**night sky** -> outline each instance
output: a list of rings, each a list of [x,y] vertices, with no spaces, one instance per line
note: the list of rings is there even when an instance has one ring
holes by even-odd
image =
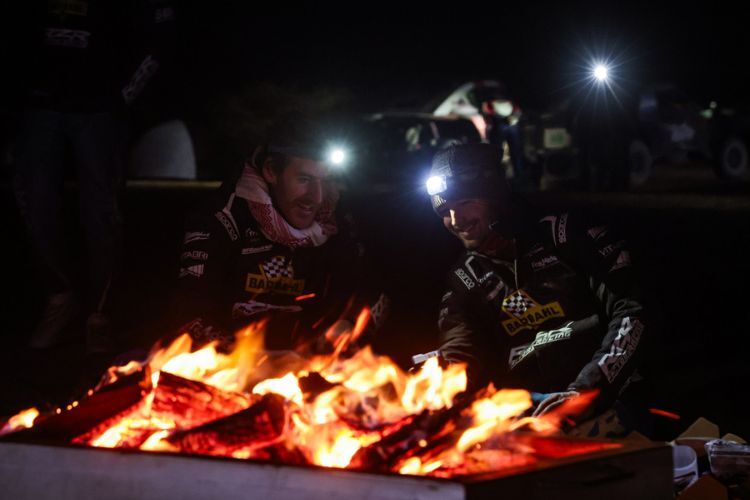
[[[714,99],[729,103],[743,102],[750,83],[747,55],[750,51],[750,17],[738,7],[729,8],[721,2],[666,4],[659,2],[621,5],[604,2],[516,2],[425,4],[418,6],[402,4],[359,3],[348,8],[315,5],[271,10],[253,1],[176,1],[179,32],[176,57],[172,65],[176,79],[172,86],[186,92],[182,105],[191,106],[206,96],[235,92],[250,83],[264,81],[303,89],[323,86],[347,91],[360,111],[376,111],[389,107],[418,108],[466,80],[489,78],[506,82],[510,95],[526,107],[542,108],[561,98],[583,78],[591,57],[607,58],[616,64],[618,83],[627,93],[652,82],[673,81],[703,104]],[[19,41],[28,27],[22,15],[27,2],[9,3],[1,16],[0,51],[4,68],[3,93],[12,103],[8,82],[27,57]]]
[[[367,109],[385,106],[415,106],[428,97],[465,80],[484,78],[501,79],[517,99],[532,106],[544,106],[580,81],[591,56],[607,58],[616,64],[621,83],[627,90],[656,81],[673,81],[701,102],[716,98],[728,101],[744,100],[743,90],[749,82],[748,59],[750,17],[714,3],[708,4],[618,6],[562,2],[555,5],[494,3],[492,9],[458,2],[454,7],[431,5],[420,10],[388,7],[343,10],[308,8],[273,14],[261,14],[248,2],[218,2],[223,6],[207,13],[205,3],[182,3],[181,50],[184,71],[202,85],[226,88],[256,79],[301,85],[324,85],[349,88]]]

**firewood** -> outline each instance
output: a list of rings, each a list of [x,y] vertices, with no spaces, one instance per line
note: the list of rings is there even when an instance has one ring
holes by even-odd
[[[168,437],[167,441],[185,452],[191,453],[230,456],[237,452],[244,451],[249,454],[246,458],[254,458],[253,451],[275,444],[281,437],[286,424],[286,412],[284,399],[276,394],[266,394],[250,407],[239,412],[189,430],[179,431]]]
[[[190,429],[240,411],[249,407],[252,401],[248,396],[221,390],[198,381],[191,380],[166,372],[161,372],[154,393],[154,398],[151,410],[151,416],[160,418],[173,420],[177,429]]]
[[[3,440],[13,441],[36,442],[66,443],[128,409],[139,402],[145,394],[145,372],[142,370],[121,378],[115,382],[100,389],[68,408],[61,408],[59,412],[41,416],[35,422],[33,427],[4,436]]]

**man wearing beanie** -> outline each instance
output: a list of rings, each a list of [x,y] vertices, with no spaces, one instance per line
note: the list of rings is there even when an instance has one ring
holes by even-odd
[[[182,247],[177,298],[173,306],[173,326],[180,325],[179,333],[188,332],[198,342],[218,340],[223,347],[228,347],[239,329],[253,322],[268,319],[264,345],[270,350],[315,349],[326,331],[329,338],[351,326],[365,306],[369,307],[372,327],[382,320],[385,297],[363,292],[364,272],[362,247],[354,239],[351,221],[337,213],[338,194],[332,165],[326,159],[326,142],[321,129],[302,115],[287,115],[269,128],[265,142],[246,163],[239,178],[225,194],[217,196],[213,207],[189,218]]]
[[[499,165],[500,154],[489,144],[454,146],[435,155],[427,186],[433,206],[448,231],[460,240],[466,250],[450,271],[438,318],[441,335],[440,356],[449,362],[467,362],[471,387],[477,389],[491,381],[498,388],[520,387],[531,391],[537,405],[533,415],[538,416],[583,393],[597,394],[583,413],[573,416],[579,434],[602,436],[622,431],[629,425],[623,390],[640,378],[635,370],[643,355],[644,333],[650,334],[625,244],[606,225],[588,224],[573,213],[533,215],[530,209],[513,200]]]

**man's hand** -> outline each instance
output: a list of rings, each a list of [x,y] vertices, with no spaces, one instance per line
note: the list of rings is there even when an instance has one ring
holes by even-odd
[[[550,393],[541,401],[531,416],[535,417],[539,417],[547,413],[560,405],[566,401],[580,396],[580,393],[576,391],[567,391],[563,392]]]

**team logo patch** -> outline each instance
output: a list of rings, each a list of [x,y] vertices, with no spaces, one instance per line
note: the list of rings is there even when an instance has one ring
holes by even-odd
[[[468,275],[463,269],[456,269],[455,272],[456,276],[463,282],[467,289],[471,289],[475,287],[475,283]]]
[[[565,243],[567,239],[567,227],[568,213],[564,213],[560,218],[558,230],[557,240],[559,244]]]
[[[252,300],[240,303],[235,303],[232,309],[232,317],[235,318],[248,317],[269,311],[276,311],[296,313],[302,311],[302,307],[297,305],[291,306],[282,306],[264,303]]]
[[[602,248],[598,249],[598,253],[603,257],[607,257],[617,250],[618,250],[625,244],[622,240],[615,243],[609,244]]]
[[[573,330],[569,327],[573,322],[569,322],[568,324],[561,328],[555,330],[545,331],[541,331],[537,333],[535,339],[532,343],[519,346],[511,349],[509,359],[509,367],[512,369],[536,350],[538,347],[570,338]]]
[[[208,259],[208,254],[207,252],[195,250],[196,251],[183,252],[181,256],[181,260],[200,260],[204,261]]]
[[[625,267],[628,267],[631,263],[629,254],[626,250],[622,250],[618,255],[617,259],[615,263],[612,267],[609,272],[612,272]]]
[[[609,352],[602,357],[598,362],[599,367],[610,383],[612,383],[633,354],[640,340],[643,330],[643,325],[635,318],[625,317],[622,321],[616,337],[613,342]]]
[[[516,290],[516,291],[507,296],[503,301],[503,310],[516,317],[522,317],[527,310],[537,305],[529,295],[522,290]]]
[[[180,278],[188,276],[198,277],[202,277],[204,273],[204,264],[199,264],[201,265],[192,266],[181,268],[179,276]]]
[[[265,293],[270,292],[293,295],[298,295],[303,292],[305,281],[302,279],[294,279],[294,271],[291,262],[287,262],[286,256],[275,256],[262,262],[259,266],[261,274],[248,274],[246,280],[245,290],[254,293]]]
[[[544,269],[549,267],[559,262],[559,259],[555,256],[546,256],[539,260],[540,261],[535,261],[531,263],[532,269],[536,271]]]
[[[222,212],[220,211],[215,213],[215,216],[224,227],[226,230],[231,241],[236,241],[239,237],[232,221]]]
[[[83,49],[88,47],[91,33],[83,30],[59,29],[57,28],[49,28],[45,30],[45,45],[64,47],[77,48]]]
[[[251,247],[243,248],[241,251],[242,255],[247,255],[261,253],[269,251],[273,248],[273,244],[268,244],[270,245],[266,245],[259,247]]]
[[[193,242],[198,241],[206,240],[210,238],[210,232],[186,232],[183,240],[183,244],[188,244]]]
[[[529,329],[535,329],[546,321],[552,318],[565,317],[565,312],[557,301],[545,304],[540,304],[533,299],[523,290],[516,290],[504,298],[502,305],[502,311],[513,317],[502,322],[502,326],[508,334],[512,336],[521,331]]]
[[[598,226],[597,227],[593,227],[588,230],[587,233],[591,239],[596,240],[597,240],[605,235],[606,235],[607,230],[607,226]]]

